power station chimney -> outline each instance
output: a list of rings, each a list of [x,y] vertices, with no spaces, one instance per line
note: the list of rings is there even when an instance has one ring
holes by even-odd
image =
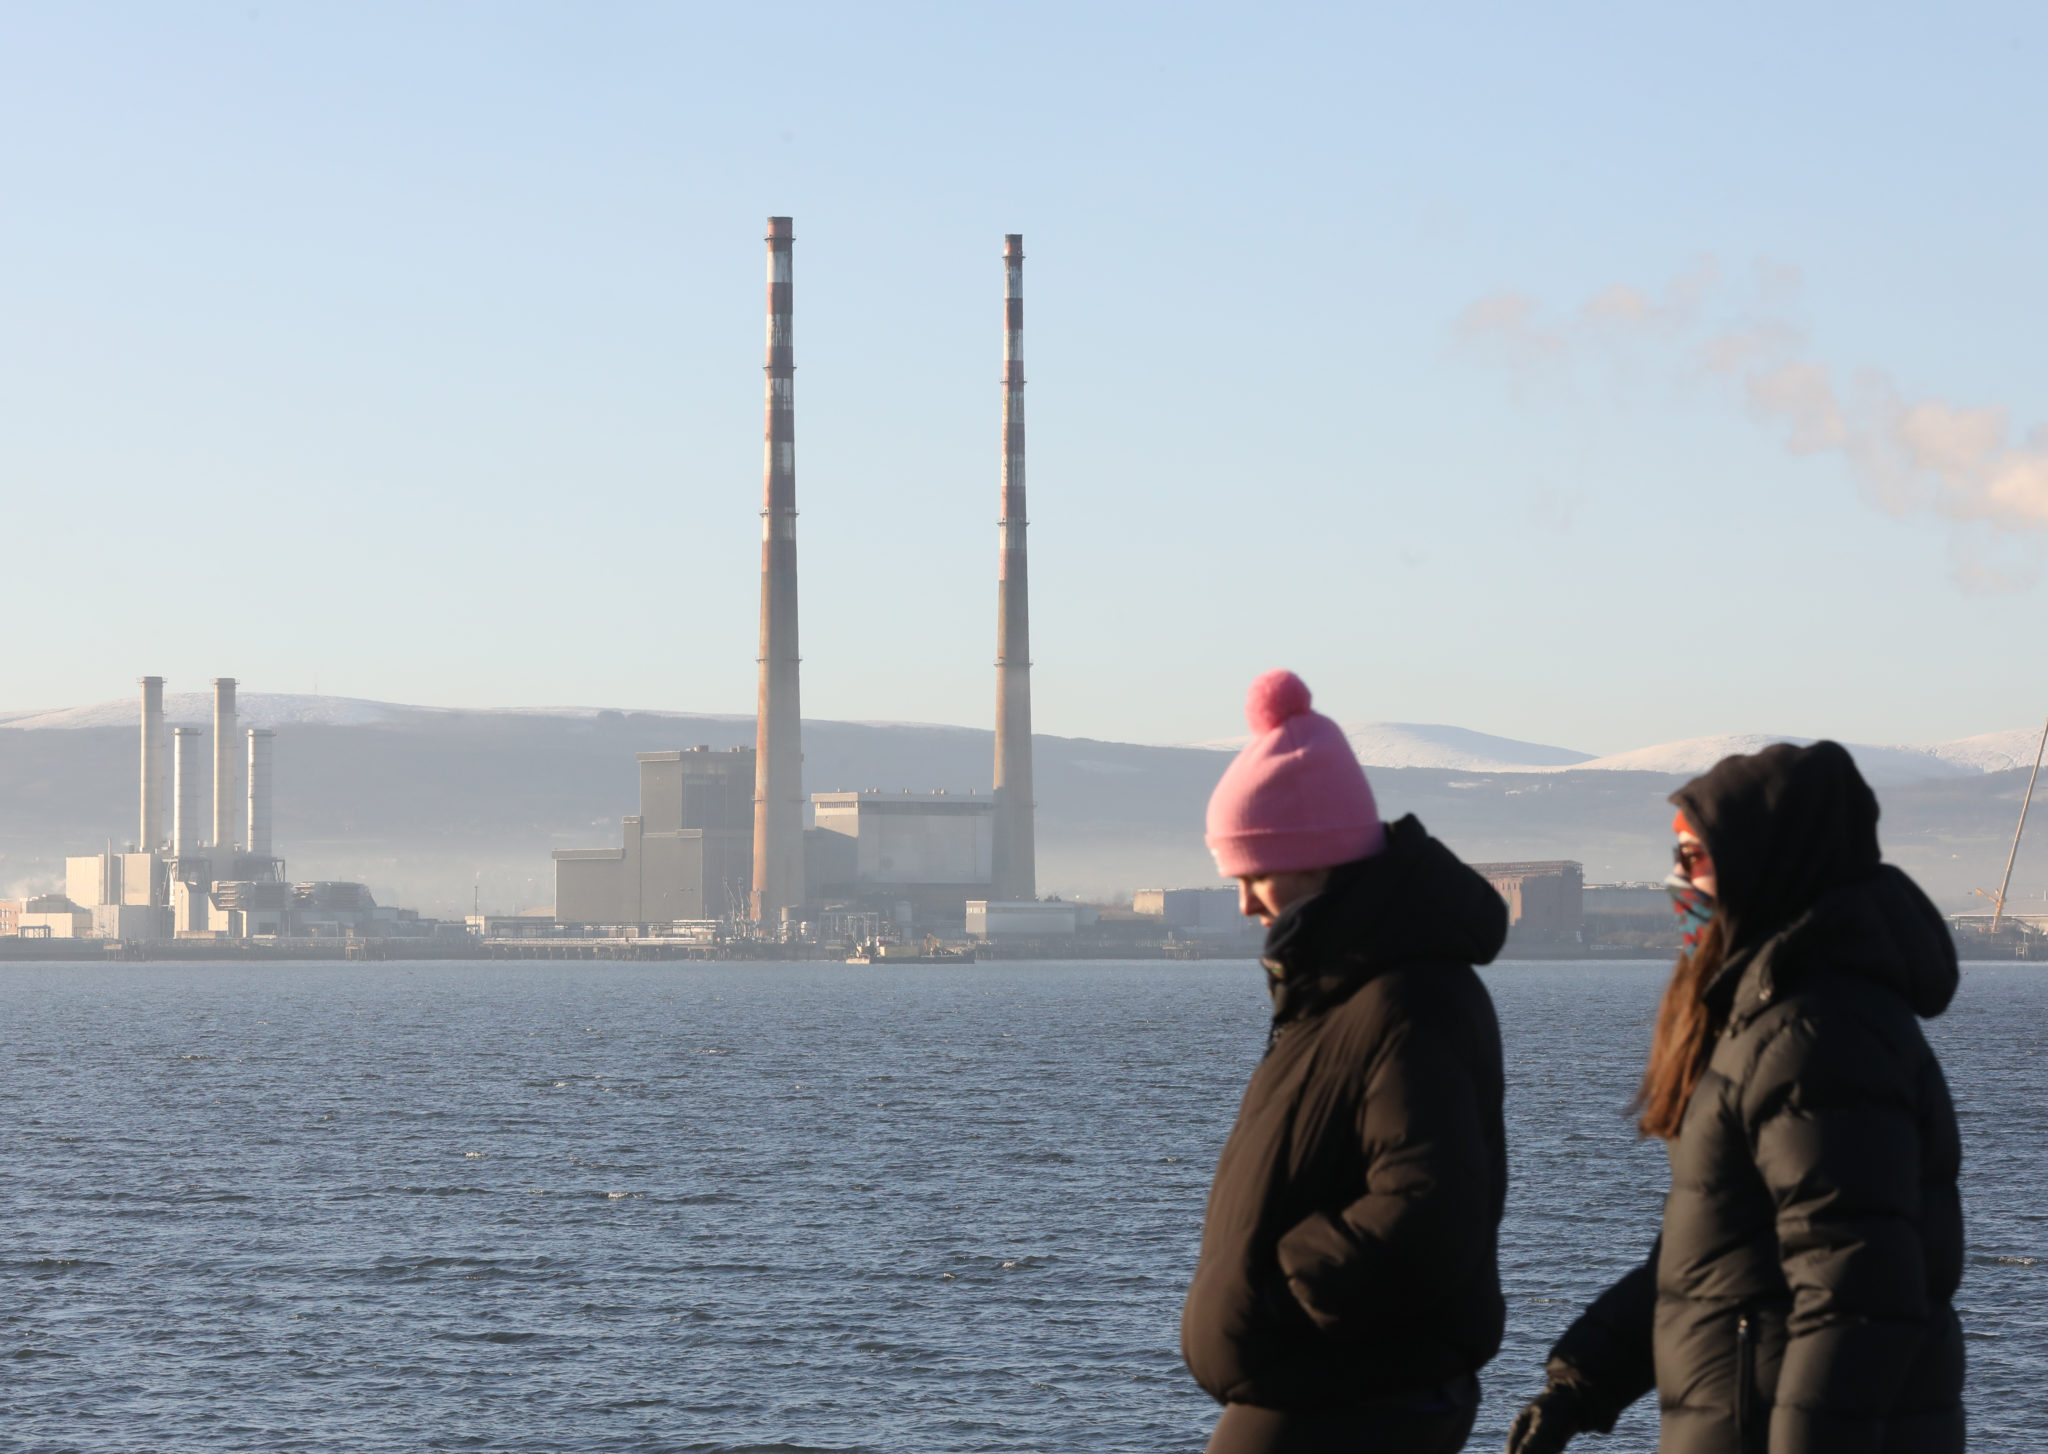
[[[215,696],[213,723],[214,740],[212,844],[218,853],[232,852],[238,842],[236,828],[244,805],[236,750],[240,742],[236,719],[236,679],[216,678],[213,682]]]
[[[1005,236],[1005,329],[999,559],[992,897],[1006,902],[1036,899],[1028,590],[1022,294],[1023,239],[1015,234]]]
[[[784,910],[805,904],[800,726],[793,385],[792,275],[792,218],[770,217],[767,238],[767,310],[764,491],[752,902],[752,920],[766,927],[779,921]]]
[[[165,727],[162,677],[141,677],[140,803],[138,850],[144,853],[153,853],[164,845],[164,783]]]
[[[247,791],[246,852],[254,857],[267,858],[272,856],[272,762],[274,734],[268,730],[250,729],[247,734]]]
[[[172,820],[171,853],[174,858],[189,858],[198,852],[203,806],[200,790],[200,769],[203,729],[178,727],[172,730],[173,807]]]

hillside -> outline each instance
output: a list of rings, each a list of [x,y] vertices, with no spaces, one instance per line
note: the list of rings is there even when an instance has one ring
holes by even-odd
[[[277,841],[295,876],[365,880],[381,899],[448,915],[466,911],[479,889],[486,907],[509,910],[552,903],[551,848],[614,845],[620,816],[635,810],[635,752],[701,744],[723,747],[752,741],[751,718],[593,710],[440,711],[387,704],[247,694],[242,722],[276,729]],[[1506,770],[1376,765],[1370,771],[1386,816],[1413,811],[1461,854],[1473,859],[1577,857],[1593,880],[1660,878],[1666,869],[1668,809],[1662,804],[1703,748],[1681,756],[1651,748],[1605,765],[1537,763]],[[1228,756],[1213,746],[1164,747],[1045,736],[1036,739],[1041,891],[1099,896],[1213,879],[1200,839],[1204,803]],[[136,739],[129,702],[0,720],[0,891],[55,886],[64,858],[134,834]],[[2008,733],[1990,736],[1980,766],[1905,748],[1936,767],[1865,759],[1884,803],[1887,852],[1915,873],[1945,907],[1970,908],[1970,889],[1996,887],[2027,773],[2021,767],[1985,772],[2009,755]],[[989,731],[908,724],[806,722],[806,787],[987,790],[993,745]],[[2013,880],[2016,898],[2048,889],[2048,844],[2035,834]],[[1468,745],[1489,761],[1520,748],[1504,739],[1404,727],[1445,749]],[[204,723],[204,698],[173,696],[172,720]]]

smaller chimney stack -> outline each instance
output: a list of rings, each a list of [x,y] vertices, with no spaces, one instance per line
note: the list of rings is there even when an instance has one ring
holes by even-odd
[[[164,679],[156,676],[141,677],[140,728],[140,803],[138,851],[145,853],[157,852],[164,845],[164,782],[165,724],[163,700]]]
[[[171,853],[174,858],[187,858],[197,854],[201,830],[203,806],[200,788],[200,768],[204,731],[196,728],[178,727],[172,730],[173,805],[172,818]]]
[[[213,683],[215,691],[213,728],[214,739],[212,843],[218,855],[231,854],[238,842],[236,828],[244,806],[240,783],[240,766],[236,752],[240,739],[236,719],[236,679],[216,678]]]
[[[247,817],[245,842],[247,854],[268,859],[273,854],[272,819],[272,761],[274,734],[268,730],[250,729],[247,734]]]

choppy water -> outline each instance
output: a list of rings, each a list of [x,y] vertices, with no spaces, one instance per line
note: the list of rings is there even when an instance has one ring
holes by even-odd
[[[0,966],[0,1129],[13,1148],[0,1169],[0,1448],[29,1450],[1199,1450],[1214,1411],[1178,1366],[1175,1333],[1210,1169],[1265,1034],[1259,972],[1246,965],[739,966],[449,963],[263,966]],[[1535,1388],[1543,1349],[1583,1301],[1648,1247],[1661,1189],[1661,1151],[1635,1145],[1619,1109],[1633,1083],[1663,966],[1510,965],[1488,971],[1508,1042],[1514,1182],[1506,1238],[1511,1328],[1471,1447],[1497,1448],[1514,1402]],[[1975,1450],[2031,1450],[2048,1424],[2046,971],[1971,967],[1956,1009],[1934,1027],[1964,1120],[1971,1250],[1964,1290]],[[1654,1422],[1640,1406],[1599,1450],[1649,1450]]]

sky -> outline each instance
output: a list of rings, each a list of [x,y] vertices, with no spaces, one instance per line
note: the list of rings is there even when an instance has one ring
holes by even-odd
[[[1035,725],[1057,734],[1168,743],[1237,734],[1245,683],[1285,664],[1342,720],[1439,722],[1597,753],[1722,731],[1928,742],[2039,721],[2048,511],[2044,115],[2048,28],[2032,6],[995,5],[0,4],[0,612],[10,643],[0,711],[122,697],[140,674],[450,706],[579,705],[714,712],[752,710],[758,601],[764,218],[793,215],[804,714],[981,725],[992,720],[1003,233],[1025,234]]]

